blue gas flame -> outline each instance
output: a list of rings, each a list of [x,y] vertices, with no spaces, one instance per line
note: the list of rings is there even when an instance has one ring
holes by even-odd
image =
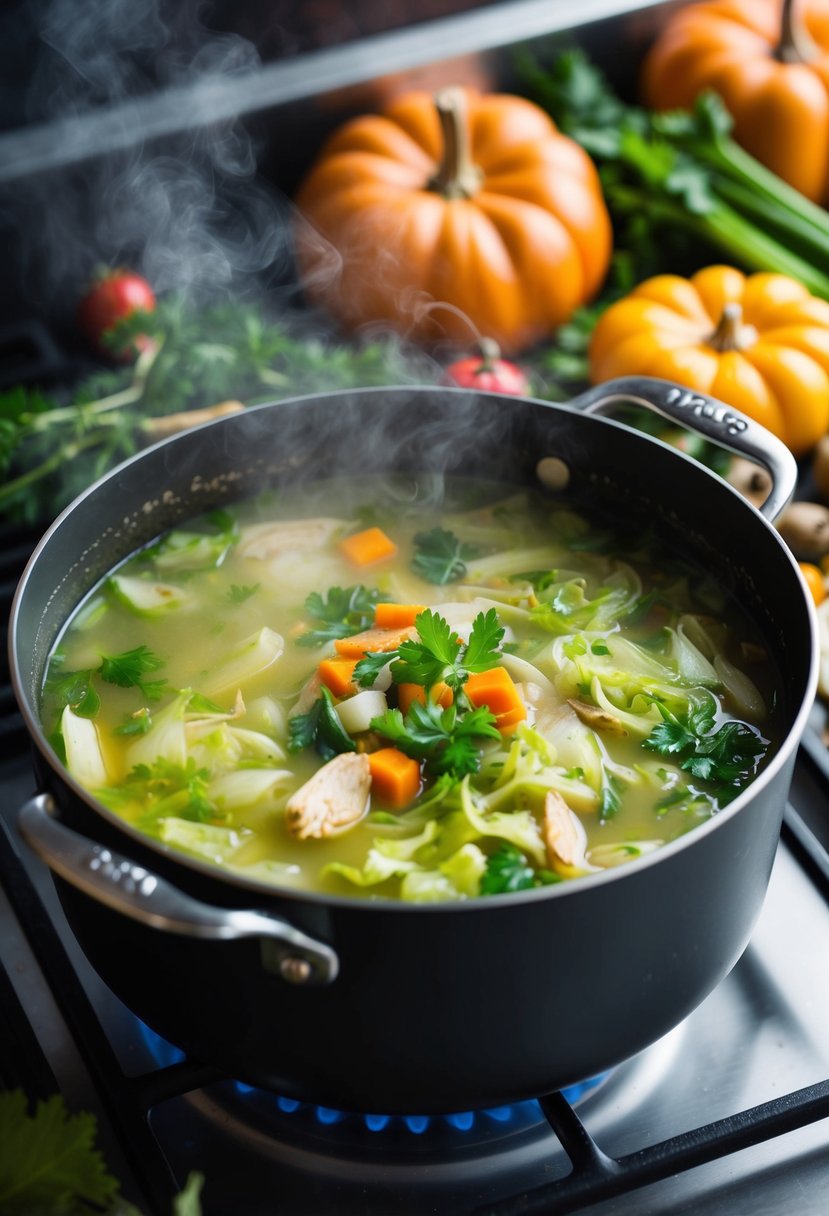
[[[412,1135],[421,1136],[433,1127],[447,1126],[461,1133],[468,1133],[483,1125],[523,1126],[537,1123],[544,1118],[537,1101],[532,1099],[475,1111],[464,1111],[436,1116],[422,1115],[355,1114],[269,1092],[235,1080],[232,1086],[238,1095],[256,1095],[272,1102],[276,1110],[287,1115],[304,1114],[324,1128],[345,1122],[360,1121],[369,1133],[381,1133],[387,1130],[405,1127]],[[165,1067],[184,1061],[185,1054],[139,1020],[140,1032],[153,1058],[159,1066]],[[570,1086],[561,1092],[572,1105],[600,1085],[609,1074],[604,1073],[587,1081]]]

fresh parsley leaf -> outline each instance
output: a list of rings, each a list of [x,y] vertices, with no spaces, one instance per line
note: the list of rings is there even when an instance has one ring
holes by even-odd
[[[92,683],[93,672],[89,670],[62,673],[59,665],[51,665],[45,684],[45,692],[54,700],[55,708],[60,709],[69,706],[73,713],[81,717],[94,718],[100,707],[100,698]]]
[[[684,716],[673,715],[664,704],[656,702],[664,721],[653,727],[643,746],[662,755],[673,755],[680,758],[680,767],[698,779],[720,784],[724,788],[723,792],[733,797],[739,787],[755,770],[768,745],[766,741],[755,728],[741,721],[729,720],[714,731],[715,705],[713,697],[708,695],[692,706]]]
[[[61,1096],[56,1095],[38,1103],[33,1113],[29,1113],[25,1096],[19,1089],[0,1094],[0,1210],[7,1216],[48,1216],[88,1209],[85,1205],[110,1206],[119,1191],[118,1183],[109,1174],[100,1153],[94,1146],[97,1127],[95,1117],[89,1113],[69,1114]]]
[[[257,582],[256,584],[250,585],[239,585],[231,584],[226,593],[226,597],[233,605],[238,605],[244,602],[254,595],[261,588],[261,583]]]
[[[122,783],[99,792],[100,799],[106,804],[115,808],[131,802],[141,802],[145,808],[144,823],[152,826],[160,817],[173,816],[199,822],[207,822],[217,818],[217,809],[207,796],[210,773],[206,768],[200,768],[192,756],[182,766],[160,757],[152,765],[142,764],[135,766]]]
[[[480,895],[490,895],[530,889],[535,886],[535,872],[525,856],[512,844],[504,843],[495,852],[488,857],[485,871],[480,881]]]
[[[357,663],[354,669],[353,676],[354,681],[362,688],[369,688],[373,686],[381,670],[389,663],[395,660],[398,656],[398,649],[382,652],[371,652],[364,655]]]
[[[327,760],[340,753],[356,750],[356,743],[345,730],[334,708],[333,699],[329,690],[323,685],[320,697],[315,701],[308,713],[294,716],[289,722],[289,735],[288,750],[293,753],[313,745],[321,756]]]
[[[398,658],[392,665],[392,676],[396,683],[409,682],[430,687],[443,680],[447,674],[454,675],[456,661],[463,645],[444,618],[431,610],[427,609],[416,617],[415,623],[420,641],[405,639],[398,648]],[[444,681],[456,689],[459,685],[458,679]]]
[[[474,620],[468,644],[463,657],[463,667],[466,672],[479,673],[496,666],[499,658],[498,649],[504,635],[504,629],[499,624],[496,609],[492,608],[485,613],[479,613]]]
[[[425,580],[440,585],[459,580],[466,572],[466,561],[476,558],[480,552],[477,546],[463,542],[448,529],[434,528],[426,532],[417,533],[414,537],[416,551],[412,561],[412,569]]]
[[[399,709],[388,710],[385,714],[372,720],[371,729],[387,738],[406,754],[416,759],[425,761],[427,769],[434,776],[447,775],[459,780],[466,774],[477,772],[480,766],[480,740],[487,738],[501,738],[493,715],[485,705],[466,713],[460,713],[454,704],[444,709],[428,699],[425,705],[414,701],[404,719]]]
[[[143,681],[142,677],[158,670],[164,666],[164,660],[153,653],[147,646],[143,644],[133,649],[114,656],[102,655],[102,662],[97,671],[105,681],[121,687],[139,687],[144,691],[152,689],[151,699],[155,699],[166,681],[162,680],[148,683]]]
[[[320,624],[302,634],[296,639],[298,645],[309,647],[319,646],[330,640],[351,636],[369,627],[373,623],[375,606],[382,596],[379,590],[361,585],[355,585],[347,588],[331,587],[325,597],[316,592],[311,593],[305,600],[305,611]]]
[[[463,643],[445,619],[428,608],[416,617],[415,623],[420,641],[408,640],[401,642],[391,669],[394,683],[416,683],[429,688],[442,681],[457,693],[472,672],[482,672],[496,665],[499,657],[497,649],[505,632],[498,622],[496,609],[491,609],[486,613],[479,613],[474,620],[468,645]]]
[[[487,860],[487,865],[480,884],[480,894],[485,895],[508,893],[550,885],[563,881],[559,875],[547,869],[534,870],[523,853],[513,844],[504,842]]]

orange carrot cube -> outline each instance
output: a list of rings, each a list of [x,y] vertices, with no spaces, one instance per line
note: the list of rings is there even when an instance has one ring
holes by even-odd
[[[342,539],[339,543],[340,550],[353,564],[360,566],[369,566],[394,556],[398,551],[398,546],[379,528],[375,526]]]
[[[413,702],[426,703],[426,691],[424,686],[413,683],[402,683],[397,685],[398,707],[403,715],[407,714]],[[430,689],[429,697],[432,702],[438,704],[444,709],[451,705],[454,699],[452,690],[445,682],[439,682]]]
[[[388,747],[368,754],[368,758],[372,783],[372,794],[395,809],[401,809],[413,801],[419,793],[421,781],[420,764],[395,747]]]
[[[353,676],[357,661],[356,659],[336,658],[321,660],[318,666],[318,674],[321,681],[335,697],[340,697],[352,695],[357,691]]]
[[[475,707],[486,705],[496,718],[496,726],[501,731],[510,729],[526,718],[526,708],[508,671],[503,667],[495,667],[483,672],[470,674],[464,686],[464,690],[470,702]]]
[[[414,626],[416,618],[421,612],[425,611],[425,606],[390,603],[376,603],[375,610],[375,627],[389,629],[396,629]]]

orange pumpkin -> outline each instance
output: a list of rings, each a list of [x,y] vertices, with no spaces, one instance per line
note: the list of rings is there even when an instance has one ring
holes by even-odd
[[[674,275],[662,275],[646,280],[602,314],[590,339],[589,358],[591,379],[596,383],[626,375],[647,375],[665,378],[718,398],[766,426],[799,455],[810,449],[829,428],[829,303],[811,296],[799,282],[778,274],[760,273],[747,276],[729,266],[710,266],[685,279]]]
[[[450,88],[436,95],[414,93],[396,100],[380,115],[365,115],[348,122],[327,142],[295,197],[302,219],[297,226],[298,264],[307,295],[330,311],[347,330],[380,322],[419,340],[453,339],[467,343],[475,331],[495,340],[505,353],[516,353],[552,331],[594,294],[604,278],[611,252],[611,226],[594,166],[583,150],[558,131],[542,109],[521,98]]]
[[[813,201],[829,202],[829,0],[802,0],[798,10],[790,0],[708,0],[681,9],[670,19],[644,59],[642,85],[646,103],[655,109],[689,108],[699,94],[708,89],[718,92],[734,119],[734,138],[751,154]]]

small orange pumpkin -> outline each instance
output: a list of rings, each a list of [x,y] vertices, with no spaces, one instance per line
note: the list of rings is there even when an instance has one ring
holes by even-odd
[[[628,296],[616,302],[598,319],[589,348],[590,379],[595,383],[626,375],[648,375],[669,379],[722,400],[767,427],[799,455],[809,450],[829,428],[829,303],[811,296],[799,282],[779,274],[760,273],[747,276],[729,266],[710,266],[687,278],[665,274],[643,281]]]
[[[506,354],[520,351],[558,327],[599,288],[609,264],[612,240],[610,222],[594,165],[574,141],[562,135],[538,105],[512,95],[476,94],[456,87],[437,94],[415,93],[396,100],[380,115],[364,115],[346,123],[325,145],[294,199],[303,218],[296,228],[300,275],[309,299],[324,306],[348,330],[380,322],[415,339],[430,341],[446,338],[467,343],[475,331],[495,340]]]
[[[699,94],[709,89],[718,92],[734,119],[734,139],[765,165],[813,201],[829,202],[829,3],[825,0],[806,0],[796,12],[792,0],[707,0],[683,8],[670,18],[643,61],[642,86],[645,102],[654,109],[690,108]]]

